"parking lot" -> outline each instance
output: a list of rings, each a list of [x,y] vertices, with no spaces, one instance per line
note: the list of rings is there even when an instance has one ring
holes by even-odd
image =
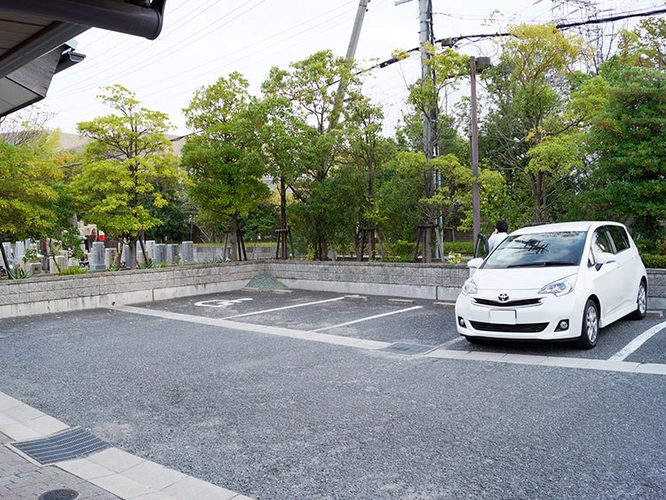
[[[641,321],[623,320],[603,330],[597,348],[583,352],[570,344],[498,343],[470,344],[456,333],[453,307],[424,300],[406,300],[301,291],[283,293],[240,291],[100,310],[0,320],[3,360],[0,366],[0,390],[72,426],[82,426],[118,448],[248,496],[258,498],[664,498],[666,494],[666,421],[663,417],[666,388],[666,319],[654,314]]]

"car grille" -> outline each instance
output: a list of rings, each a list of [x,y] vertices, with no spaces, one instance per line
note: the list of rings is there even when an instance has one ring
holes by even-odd
[[[508,332],[515,333],[535,333],[542,332],[548,326],[548,322],[540,323],[535,323],[517,324],[513,325],[509,324],[504,324],[490,323],[474,321],[470,321],[471,326],[478,331]]]
[[[518,300],[503,302],[498,302],[500,301],[478,298],[474,298],[474,303],[481,305],[496,307],[511,307],[528,306],[537,305],[541,304],[541,298],[534,298]]]

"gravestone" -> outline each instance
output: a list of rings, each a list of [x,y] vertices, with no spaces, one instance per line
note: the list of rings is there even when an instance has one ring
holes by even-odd
[[[137,242],[136,245],[136,251],[135,249],[136,254],[135,259],[136,257],[136,264],[139,265],[144,263],[145,262],[144,255],[140,242]]]
[[[16,264],[14,261],[12,248],[11,243],[3,242],[2,244],[4,248],[6,256],[8,261],[8,265],[12,268],[16,266]],[[4,268],[4,262],[0,262],[0,266],[1,264]]]
[[[146,249],[146,253],[149,259],[153,260],[154,262],[155,256],[155,247],[156,243],[155,240],[146,240],[145,243]]]
[[[22,241],[16,241],[14,251],[14,265],[16,266],[23,265],[23,257],[25,253],[25,243]]]
[[[55,256],[55,261],[57,265],[52,266],[51,270],[51,274],[56,274],[60,271],[62,271],[68,267],[68,260],[66,256],[62,255],[59,255]]]
[[[182,244],[182,262],[193,263],[194,261],[194,252],[193,241],[184,241]]]
[[[167,261],[169,265],[172,265],[179,262],[179,244],[168,244],[166,247],[166,251]]]
[[[122,259],[121,259],[124,264],[124,267],[129,268],[130,266],[130,249],[129,245],[125,244],[124,246],[123,244],[123,252]]]
[[[154,265],[158,265],[162,264],[166,262],[167,254],[167,245],[163,244],[155,244],[155,250]]]
[[[107,268],[115,267],[118,251],[116,248],[104,248],[104,263]],[[104,243],[102,242],[94,242],[97,243]]]
[[[104,242],[93,242],[91,250],[89,264],[89,271],[104,271],[108,268],[105,263],[106,256]]]

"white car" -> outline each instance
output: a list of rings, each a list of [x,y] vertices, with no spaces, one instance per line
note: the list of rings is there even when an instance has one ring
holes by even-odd
[[[471,342],[484,338],[522,340],[576,340],[580,347],[590,349],[596,345],[600,329],[628,315],[638,319],[645,317],[647,308],[647,274],[636,247],[625,226],[614,222],[571,222],[528,227],[513,232],[484,259],[477,258],[469,261],[470,275],[456,301],[455,310],[458,332]]]

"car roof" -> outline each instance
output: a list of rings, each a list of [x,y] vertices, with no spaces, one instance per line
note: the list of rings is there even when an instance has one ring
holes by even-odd
[[[625,226],[621,223],[610,221],[576,221],[574,222],[567,222],[547,224],[524,227],[510,233],[515,235],[522,234],[530,234],[546,232],[575,231],[588,231],[591,229],[595,229],[601,226],[612,225],[623,227]]]

